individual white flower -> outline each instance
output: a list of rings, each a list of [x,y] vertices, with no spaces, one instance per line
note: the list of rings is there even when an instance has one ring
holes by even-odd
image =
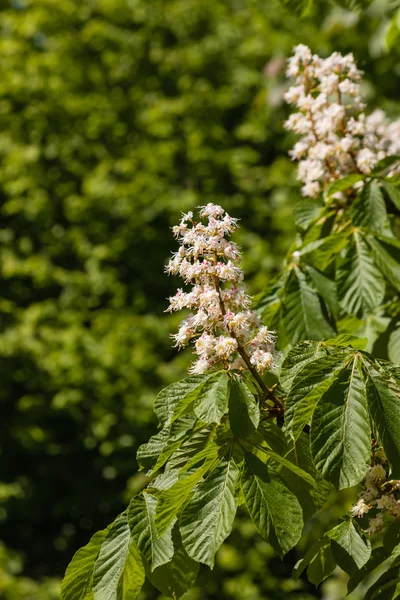
[[[381,464],[377,464],[369,468],[365,476],[366,483],[368,484],[377,482],[381,480],[385,480],[386,478],[386,472],[384,468]]]
[[[369,511],[369,507],[365,502],[365,501],[362,497],[353,508],[352,506],[351,512],[350,510],[352,516],[355,517],[361,517]]]
[[[236,350],[238,345],[237,340],[231,337],[220,336],[216,342],[214,348],[215,352],[218,354],[219,358],[228,359]]]
[[[250,361],[257,369],[258,371],[262,372],[267,369],[271,368],[273,361],[273,356],[271,352],[260,350],[262,349],[256,349],[251,356]]]

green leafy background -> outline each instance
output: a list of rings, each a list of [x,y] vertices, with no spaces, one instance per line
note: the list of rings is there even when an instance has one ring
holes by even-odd
[[[1,443],[0,466],[0,597],[6,600],[52,600],[59,597],[59,581],[74,551],[115,518],[145,481],[135,461],[136,448],[157,431],[153,401],[159,389],[184,376],[191,354],[172,351],[169,338],[179,319],[163,313],[177,283],[163,275],[163,265],[174,245],[170,229],[183,211],[208,202],[218,202],[242,221],[237,240],[244,251],[244,266],[252,292],[256,295],[279,270],[294,235],[293,209],[299,194],[294,167],[286,153],[294,139],[281,128],[288,110],[283,103],[285,58],[296,43],[308,43],[315,52],[352,51],[366,74],[364,92],[371,107],[380,106],[399,117],[400,60],[397,39],[400,23],[395,3],[384,0],[360,3],[310,2],[306,5],[264,0],[0,0],[0,252],[1,294],[0,303]],[[214,571],[202,568],[197,585],[186,597],[191,600],[226,599],[343,598],[344,582],[339,573],[317,590],[302,577],[296,582],[289,577],[297,557],[292,550],[282,562],[239,509],[233,532],[217,555]],[[333,520],[349,500],[343,492],[321,518]],[[148,582],[141,597],[150,600],[161,596]],[[318,522],[310,535],[319,538]]]

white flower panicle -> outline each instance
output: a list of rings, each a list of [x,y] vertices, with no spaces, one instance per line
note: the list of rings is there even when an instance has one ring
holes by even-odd
[[[175,296],[171,297],[168,311],[187,309],[191,311],[181,324],[177,333],[172,336],[176,346],[181,348],[194,341],[194,351],[198,358],[189,371],[193,374],[202,373],[216,368],[235,369],[254,369],[260,373],[274,366],[275,336],[261,322],[255,312],[251,310],[251,301],[243,284],[243,273],[239,266],[241,256],[237,245],[228,239],[237,227],[237,219],[232,218],[219,205],[209,204],[200,209],[200,222],[195,222],[192,211],[183,215],[180,225],[173,227],[173,232],[180,244],[179,250],[174,254],[166,267],[166,273],[181,276],[185,283],[192,286],[189,292],[179,288]]]
[[[368,469],[363,481],[363,488],[358,501],[354,507],[350,511],[352,516],[361,518],[371,510],[371,515],[366,533],[371,534],[381,531],[384,528],[386,521],[395,520],[400,521],[400,499],[397,497],[400,490],[400,480],[387,480],[387,471],[382,464],[377,463]],[[378,450],[377,454],[382,460],[386,467],[388,466],[382,450]]]
[[[363,111],[365,107],[361,100],[360,87],[362,71],[358,70],[352,53],[344,56],[337,52],[325,59],[311,53],[310,49],[304,45],[299,45],[294,48],[294,55],[288,60],[287,77],[294,78],[294,84],[285,95],[286,102],[297,108],[285,123],[286,128],[302,136],[290,152],[292,159],[299,161],[298,177],[303,183],[302,194],[308,197],[317,197],[328,184],[338,178],[351,173],[369,174],[379,160],[400,152],[400,120],[391,123],[383,111],[377,110],[367,117]]]

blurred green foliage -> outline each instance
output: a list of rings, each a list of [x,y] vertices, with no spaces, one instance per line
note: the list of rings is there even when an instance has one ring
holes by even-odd
[[[135,449],[156,430],[151,405],[158,389],[182,376],[191,357],[171,349],[168,334],[176,327],[176,318],[162,314],[176,283],[163,275],[163,263],[174,246],[170,229],[180,212],[208,202],[218,202],[242,221],[237,240],[244,249],[244,265],[254,294],[277,272],[293,235],[292,208],[298,196],[295,170],[286,153],[293,140],[281,127],[287,111],[283,104],[285,58],[295,43],[308,43],[316,52],[353,51],[367,74],[366,97],[396,115],[400,70],[399,53],[385,54],[385,35],[394,10],[383,0],[360,14],[327,4],[312,5],[305,20],[276,0],[0,0],[0,241],[2,290],[0,302],[1,443],[0,488],[1,538],[12,553],[1,550],[0,597],[9,600],[51,600],[55,595],[52,579],[40,584],[19,575],[23,567],[14,568],[14,550],[22,557],[26,575],[33,578],[61,576],[73,552],[87,541],[92,532],[108,524],[144,482],[135,462]],[[293,555],[282,564],[243,519],[221,552],[214,573],[204,572],[201,590],[194,591],[190,598],[250,599],[295,597],[302,600],[322,596],[303,581],[295,583],[289,580]],[[158,597],[149,589],[145,598]]]

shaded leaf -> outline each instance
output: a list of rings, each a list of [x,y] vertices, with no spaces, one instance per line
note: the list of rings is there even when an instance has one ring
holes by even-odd
[[[360,534],[351,519],[347,519],[328,533],[331,539],[331,547],[334,559],[339,566],[345,571],[351,575],[359,570],[369,559],[371,555],[371,544],[365,537]]]
[[[305,471],[296,464],[287,458],[281,456],[277,453],[271,450],[267,450],[266,453],[279,465],[284,467],[308,483],[309,485],[313,486],[316,484],[315,480],[312,475]]]
[[[303,247],[300,251],[300,255],[306,260],[307,264],[310,264],[322,272],[336,259],[338,255],[348,244],[348,239],[351,231],[343,231],[343,232],[321,238],[310,243]]]
[[[147,569],[146,573],[151,583],[160,591],[168,597],[177,600],[191,588],[196,580],[199,569],[199,563],[190,558],[184,548],[181,539],[178,527],[174,526],[173,532],[174,554],[171,561],[153,570]]]
[[[361,192],[351,206],[351,214],[354,225],[379,233],[381,233],[388,228],[388,220],[385,201],[378,181],[373,179],[365,184]]]
[[[383,445],[387,457],[392,468],[392,476],[400,479],[400,390],[398,384],[393,380],[374,369],[369,365],[367,369],[368,374],[366,387],[370,413]]]
[[[324,316],[318,294],[307,282],[304,273],[296,266],[291,272],[285,286],[282,298],[283,313],[282,317],[285,328],[291,342],[293,344],[305,339],[316,340],[334,336],[335,332]]]
[[[322,545],[317,554],[311,560],[307,570],[307,575],[310,582],[317,586],[328,577],[336,566],[332,553],[331,547],[329,543]]]
[[[400,210],[400,189],[388,181],[383,181],[383,186],[388,195],[390,199],[398,210]],[[399,158],[396,160],[400,160]]]
[[[388,556],[383,547],[377,547],[372,550],[371,557],[363,567],[351,575],[347,585],[347,590],[350,594],[361,582],[367,576],[387,559]]]
[[[393,600],[391,599],[397,600],[400,591],[397,586],[400,582],[400,567],[396,565],[390,568],[378,578],[378,580],[366,591],[365,600]]]
[[[400,543],[400,522],[396,521],[386,528],[384,533],[383,540],[383,546],[386,552],[390,555],[393,551]]]
[[[309,275],[316,289],[327,305],[332,315],[336,316],[339,311],[339,307],[337,295],[336,283],[318,270],[308,265],[305,265],[305,270]]]
[[[391,361],[396,364],[400,364],[400,322],[398,320],[395,329],[391,332],[388,344],[388,356]]]
[[[254,395],[249,389],[245,383],[236,378],[230,380],[229,399],[229,420],[232,432],[235,436],[243,438],[249,437],[257,428],[260,420],[260,412],[259,407]]]
[[[326,539],[322,539],[311,545],[308,549],[305,555],[302,559],[298,560],[293,570],[292,575],[295,580],[297,580],[308,566],[313,558],[315,558],[323,546],[329,544],[329,541]]]
[[[398,241],[394,239],[381,236],[378,238],[371,236],[366,236],[366,240],[370,247],[376,264],[389,282],[392,285],[398,290],[400,290],[400,245]]]

